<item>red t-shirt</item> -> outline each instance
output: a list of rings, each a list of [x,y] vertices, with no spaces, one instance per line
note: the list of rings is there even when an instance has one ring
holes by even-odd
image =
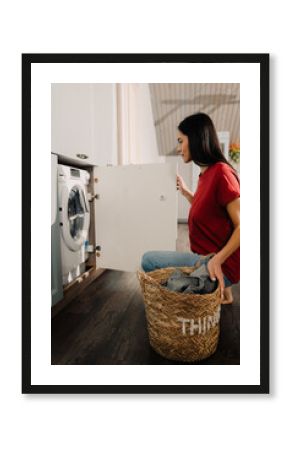
[[[208,167],[204,173],[199,175],[199,179],[197,188],[194,194],[188,220],[190,245],[193,252],[205,255],[212,252],[216,253],[224,247],[232,234],[234,229],[233,224],[226,209],[226,205],[233,200],[240,197],[240,185],[234,170],[227,163],[219,162]],[[240,278],[240,247],[222,264],[222,271],[232,283],[237,283]]]

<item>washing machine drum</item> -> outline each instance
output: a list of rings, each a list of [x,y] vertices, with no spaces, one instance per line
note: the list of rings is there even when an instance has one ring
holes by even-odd
[[[89,227],[89,206],[83,187],[79,185],[75,185],[69,190],[67,186],[63,186],[61,198],[61,208],[60,221],[62,224],[62,230],[64,241],[70,250],[75,251],[79,250],[87,238]]]

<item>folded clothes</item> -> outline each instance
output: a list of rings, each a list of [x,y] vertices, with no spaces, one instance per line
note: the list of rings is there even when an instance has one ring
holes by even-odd
[[[184,273],[179,269],[177,269],[172,273],[167,282],[163,284],[168,289],[177,292],[197,294],[206,294],[214,292],[217,288],[218,284],[217,280],[213,281],[210,279],[206,264],[202,264],[199,268],[195,270],[188,275]]]

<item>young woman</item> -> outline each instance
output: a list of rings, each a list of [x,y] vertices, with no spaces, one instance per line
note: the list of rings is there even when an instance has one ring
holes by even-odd
[[[217,279],[220,285],[222,304],[232,303],[233,299],[231,285],[238,282],[240,278],[240,188],[239,177],[235,170],[226,159],[222,153],[215,128],[209,116],[203,113],[197,113],[186,118],[179,124],[177,138],[179,146],[178,151],[186,164],[192,161],[200,167],[200,174],[197,188],[194,194],[189,190],[181,176],[177,175],[177,188],[180,192],[191,204],[188,221],[191,252],[187,253],[163,251],[151,251],[144,254],[142,260],[142,268],[146,272],[165,267],[192,266],[204,255],[215,254],[207,260],[207,269],[212,280]]]

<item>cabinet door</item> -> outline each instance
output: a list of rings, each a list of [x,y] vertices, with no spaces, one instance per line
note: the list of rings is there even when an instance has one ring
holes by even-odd
[[[135,271],[140,268],[141,259],[144,252],[152,250],[176,250],[177,228],[177,201],[176,178],[176,163],[170,163],[158,164],[132,165],[112,167],[94,167],[95,187],[95,192],[98,197],[95,201],[96,246],[100,246],[99,257],[97,257],[97,267],[106,268],[128,271]]]
[[[93,134],[92,130],[93,124],[94,99],[92,85],[90,84],[52,84],[51,97],[51,138],[52,152],[75,160],[79,160],[83,161],[79,155],[84,155],[85,163],[92,163],[93,141]]]
[[[105,165],[109,163],[113,160],[116,143],[116,109],[115,88],[115,84],[100,84],[82,83],[78,84],[72,83],[64,84],[61,83],[57,84],[52,84],[51,97],[51,138],[52,152],[70,159],[77,162],[94,165]]]

